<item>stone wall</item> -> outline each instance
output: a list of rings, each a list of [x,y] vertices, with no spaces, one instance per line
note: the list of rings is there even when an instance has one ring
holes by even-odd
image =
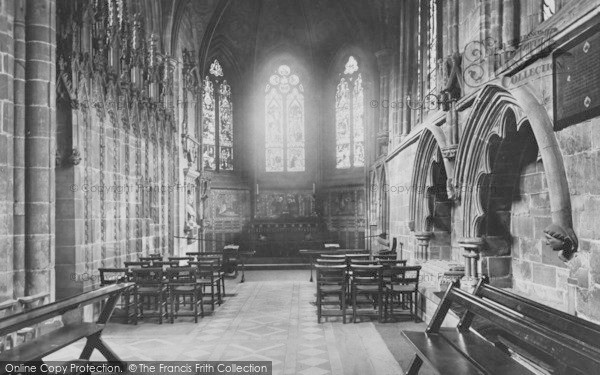
[[[387,179],[396,192],[390,192],[390,233],[404,243],[404,258],[415,262],[419,233],[408,230],[409,217],[414,217],[414,207],[418,205],[420,219],[429,215],[431,209],[408,200],[410,195],[398,194],[399,186],[421,188],[411,180],[414,165],[427,165],[434,155],[427,151],[423,128],[438,129],[434,140],[444,157],[446,171],[454,192],[451,203],[444,207],[450,210],[450,235],[434,235],[428,243],[431,257],[444,253],[441,262],[422,262],[424,271],[441,270],[453,263],[466,263],[462,254],[478,253],[474,274],[489,276],[493,284],[509,288],[532,299],[590,320],[599,321],[600,233],[596,228],[600,209],[599,195],[600,121],[597,117],[556,132],[554,121],[553,73],[544,68],[552,64],[552,54],[543,54],[532,61],[529,52],[538,47],[535,42],[526,43],[511,67],[503,66],[510,46],[526,40],[531,31],[540,32],[533,35],[555,35],[558,40],[547,38],[551,49],[567,41],[560,38],[560,29],[569,26],[582,33],[588,26],[576,16],[579,11],[582,16],[598,9],[598,4],[586,1],[560,2],[555,15],[542,24],[538,2],[521,2],[519,7],[506,7],[511,2],[475,1],[443,2],[442,42],[444,57],[458,51],[462,56],[460,96],[454,113],[451,107],[426,112],[422,124],[412,122],[413,130],[403,137],[386,161]],[[571,226],[579,241],[578,253],[565,263],[546,242],[545,229],[558,222],[563,227]],[[495,43],[481,48],[484,59],[476,64],[477,72],[468,69],[473,60],[467,59],[469,43],[481,40]],[[457,7],[459,24],[454,29],[454,3]],[[525,68],[540,70],[543,74],[526,74]],[[425,301],[435,301],[432,295],[425,290]],[[378,202],[369,199],[368,213]],[[371,174],[380,167],[379,162],[371,165]],[[480,80],[465,82],[476,74]],[[441,69],[442,87],[446,83]],[[452,249],[449,257],[447,248],[449,242]]]
[[[62,298],[88,289],[98,283],[98,267],[122,267],[124,261],[137,260],[138,256],[149,253],[174,254],[175,218],[175,203],[184,192],[185,184],[178,177],[181,146],[174,111],[176,103],[173,84],[174,66],[167,60],[160,59],[155,37],[146,39],[144,24],[139,17],[123,11],[123,21],[133,24],[133,42],[125,37],[127,33],[115,25],[115,14],[99,3],[83,2],[76,5],[61,0],[58,11],[62,20],[59,36],[57,103],[59,111],[58,140],[56,156],[56,246],[57,296]],[[101,19],[95,26],[99,31],[92,33],[90,14],[97,14]],[[123,59],[115,59],[117,49]],[[102,31],[113,37],[108,40]]]
[[[55,91],[56,9],[54,0],[27,1],[2,0],[0,4],[0,118],[2,122],[0,129],[0,230],[0,299],[11,298],[42,293],[47,293],[52,299],[54,295],[54,168],[56,114],[55,109]]]
[[[390,233],[391,237],[397,237],[398,241],[398,252],[401,245],[404,259],[414,259],[414,254],[416,247],[416,241],[411,234],[409,227],[409,207],[410,189],[412,189],[412,183],[411,178],[417,143],[415,142],[404,149],[396,156],[387,163],[388,179],[389,182],[387,187],[379,187],[388,189],[390,213]]]

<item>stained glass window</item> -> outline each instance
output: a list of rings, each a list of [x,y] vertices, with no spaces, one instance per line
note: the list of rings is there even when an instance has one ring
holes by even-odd
[[[429,0],[429,11],[427,52],[428,50],[427,75],[428,80],[427,85],[428,94],[436,94],[437,80],[436,81],[437,60],[438,56],[437,51],[438,46],[437,45],[437,0]],[[425,99],[429,101],[429,98]]]
[[[231,88],[227,81],[222,79],[223,75],[223,70],[218,60],[214,60],[209,69],[209,75],[205,77],[203,84],[202,97],[202,118],[203,140],[203,161],[205,170],[233,170],[233,120],[231,96]]]
[[[305,171],[305,132],[303,87],[298,76],[294,74],[288,65],[281,65],[273,75],[269,78],[269,82],[266,86],[265,101],[265,168],[267,172],[281,172],[285,171],[296,172]]]
[[[358,63],[354,57],[350,56],[343,73],[337,86],[335,101],[336,119],[335,117],[336,129],[336,168],[343,169],[354,167],[361,167],[365,165],[364,141],[364,97],[362,75],[359,71]]]

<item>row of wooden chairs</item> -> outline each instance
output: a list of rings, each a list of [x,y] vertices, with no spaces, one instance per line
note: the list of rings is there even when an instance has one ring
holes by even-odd
[[[198,316],[204,316],[204,304],[210,304],[213,311],[216,303],[220,305],[225,295],[224,279],[219,259],[200,258],[196,260],[192,257],[170,257],[167,262],[155,256],[148,260],[145,256],[138,261],[124,262],[125,268],[99,268],[101,285],[106,285],[126,281],[132,281],[136,284],[132,291],[124,294],[122,306],[126,322],[137,324],[137,319],[147,316],[155,315],[161,324],[163,319],[170,315],[171,323],[179,313],[179,304],[189,304],[193,311],[193,315],[196,322]],[[148,312],[152,305],[154,305],[154,312]],[[172,309],[167,309],[167,302]]]
[[[417,319],[416,311],[420,270],[420,266],[406,266],[406,260],[376,259],[361,259],[357,256],[340,258],[325,258],[317,260],[317,317],[320,324],[322,316],[335,315],[341,315],[344,323],[346,323],[346,309],[349,300],[352,306],[352,320],[356,323],[359,312],[372,313],[374,308],[358,309],[366,303],[376,308],[377,321],[388,320],[388,316],[394,316],[394,304],[396,300],[404,309],[408,305],[409,313],[412,319]],[[327,305],[338,305],[339,309],[326,311],[322,308]]]

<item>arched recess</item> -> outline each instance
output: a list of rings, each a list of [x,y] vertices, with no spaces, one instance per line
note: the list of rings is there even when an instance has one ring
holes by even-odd
[[[427,243],[427,254],[419,254],[425,259],[442,259],[451,260],[451,239],[450,234],[452,202],[447,191],[448,177],[453,175],[453,162],[443,157],[440,150],[448,145],[443,132],[438,126],[428,125],[421,133],[416,152],[409,195],[409,228],[423,244]]]
[[[493,173],[493,165],[490,161],[496,151],[492,149],[512,135],[511,132],[519,131],[523,124],[529,124],[540,153],[546,175],[552,215],[552,224],[544,229],[545,236],[552,239],[551,244],[554,250],[561,251],[559,257],[566,262],[578,248],[577,237],[573,231],[570,196],[562,156],[553,129],[552,123],[545,109],[525,85],[508,91],[496,81],[482,89],[475,100],[471,113],[465,125],[458,148],[453,187],[457,196],[461,198],[462,222],[461,235],[465,238],[473,238],[481,235],[486,213],[484,207],[486,186],[490,186],[485,177]],[[516,129],[512,129],[507,117],[513,116]]]

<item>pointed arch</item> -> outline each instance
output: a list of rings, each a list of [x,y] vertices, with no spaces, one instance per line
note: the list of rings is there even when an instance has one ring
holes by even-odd
[[[500,85],[500,79],[486,86],[478,93],[464,128],[463,135],[458,146],[456,166],[454,176],[454,187],[460,195],[463,224],[462,229],[462,237],[475,237],[482,219],[481,194],[480,184],[484,175],[490,172],[490,166],[486,159],[489,154],[490,143],[488,138],[494,133],[502,139],[507,136],[506,117],[508,113],[514,113],[517,130],[526,122],[530,124],[534,137],[539,149],[546,173],[553,224],[563,229],[570,238],[573,247],[570,252],[577,251],[577,239],[573,229],[570,194],[561,152],[553,130],[553,124],[545,109],[526,86],[515,88],[509,91]]]
[[[446,176],[452,176],[454,167],[452,162],[445,158],[442,158],[440,150],[448,145],[444,133],[439,127],[429,124],[421,132],[416,152],[415,161],[413,168],[410,190],[409,205],[409,226],[411,230],[419,232],[430,231],[432,210],[426,206],[427,196],[432,193],[438,193],[439,186],[435,186],[434,167],[436,163],[442,167]]]

